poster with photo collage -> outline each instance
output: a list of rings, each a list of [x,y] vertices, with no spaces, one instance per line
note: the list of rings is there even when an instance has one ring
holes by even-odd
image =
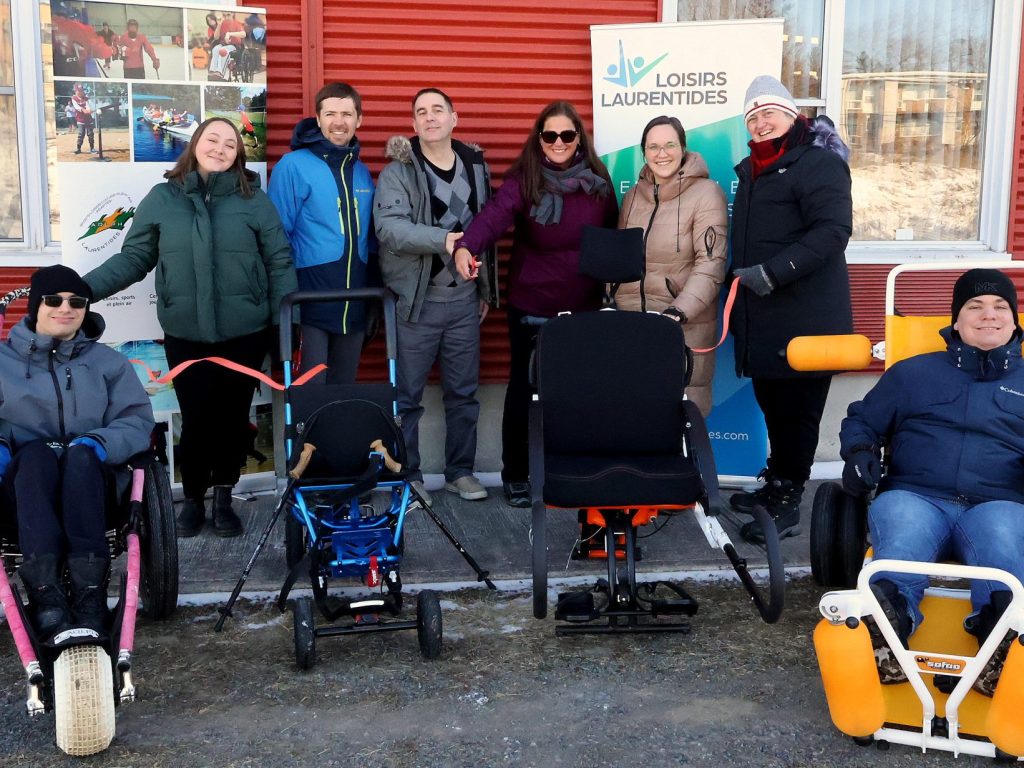
[[[176,162],[203,119],[223,117],[239,128],[248,168],[258,173],[266,187],[266,64],[267,18],[265,9],[212,3],[142,2],[122,3],[82,0],[54,0],[51,4],[51,40],[52,52],[53,110],[63,263],[84,274],[120,251],[139,202]],[[158,416],[174,429],[177,406],[172,384],[153,383],[147,371],[166,372],[152,272],[145,279],[94,306],[107,322],[103,340],[143,364],[136,366]],[[247,472],[273,469],[269,419],[270,391],[263,385],[254,402],[254,426],[263,437],[262,451],[256,444]]]

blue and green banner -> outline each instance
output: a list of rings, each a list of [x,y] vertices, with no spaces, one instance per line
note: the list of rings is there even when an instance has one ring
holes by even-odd
[[[662,115],[678,117],[686,131],[688,149],[699,152],[708,164],[711,178],[723,187],[731,209],[736,186],[735,165],[749,153],[743,117],[745,88],[758,74],[780,75],[783,40],[783,19],[591,26],[595,148],[608,168],[620,200],[636,180],[644,162],[640,141],[643,128],[652,118]],[[768,435],[749,380],[736,377],[731,336],[718,350],[713,385],[713,409],[707,422],[719,474],[725,480],[753,476],[765,465]]]

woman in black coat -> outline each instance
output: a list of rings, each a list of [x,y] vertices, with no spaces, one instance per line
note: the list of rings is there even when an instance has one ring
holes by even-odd
[[[733,275],[742,281],[730,324],[735,336],[736,374],[751,377],[757,401],[765,417],[770,445],[764,487],[755,492],[734,494],[729,501],[736,510],[749,513],[756,502],[764,505],[775,520],[780,538],[799,534],[799,505],[817,447],[819,427],[832,375],[797,373],[788,366],[785,349],[793,336],[852,333],[852,312],[845,250],[852,230],[852,203],[848,151],[827,117],[810,120],[799,114],[788,90],[772,76],[759,76],[747,90],[745,115],[752,153],[736,167],[739,182],[734,203],[732,238]],[[765,537],[754,521],[740,531],[745,539],[759,544]]]

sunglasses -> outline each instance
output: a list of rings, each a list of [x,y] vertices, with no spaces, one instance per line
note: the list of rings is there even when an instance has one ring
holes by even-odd
[[[76,296],[66,297],[59,295],[44,295],[41,300],[45,306],[52,308],[58,308],[66,301],[71,309],[78,310],[85,309],[89,301],[86,297]]]
[[[578,131],[574,130],[565,130],[560,132],[552,131],[541,131],[539,135],[542,141],[547,144],[552,145],[559,139],[567,145],[573,142],[578,137]]]

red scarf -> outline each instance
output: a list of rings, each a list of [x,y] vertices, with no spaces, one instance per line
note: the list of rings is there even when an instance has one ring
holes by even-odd
[[[783,156],[787,150],[801,143],[809,128],[809,123],[804,115],[799,115],[791,129],[784,136],[764,142],[749,141],[752,180],[756,179],[764,169],[770,166]]]

